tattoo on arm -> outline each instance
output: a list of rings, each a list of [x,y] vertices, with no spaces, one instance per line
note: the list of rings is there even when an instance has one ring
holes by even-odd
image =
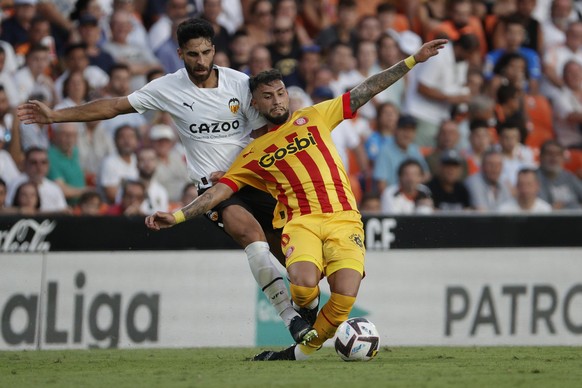
[[[354,112],[360,107],[369,101],[373,97],[390,86],[405,75],[410,70],[402,60],[400,62],[385,70],[368,78],[350,91],[350,104],[352,112]]]
[[[200,215],[204,214],[213,207],[212,201],[213,199],[213,193],[209,190],[198,197],[193,201],[184,207],[182,209],[186,220],[193,218]]]

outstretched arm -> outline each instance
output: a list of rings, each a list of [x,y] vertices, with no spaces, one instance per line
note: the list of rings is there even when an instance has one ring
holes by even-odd
[[[25,124],[48,124],[60,122],[84,122],[109,119],[121,114],[132,113],[137,112],[129,102],[128,97],[119,97],[115,98],[108,98],[96,100],[90,102],[82,105],[57,110],[53,110],[40,101],[32,100],[18,106],[17,111],[18,118]]]
[[[154,230],[158,230],[171,227],[175,225],[205,213],[223,201],[231,197],[234,193],[230,187],[222,183],[217,183],[195,199],[190,203],[174,213],[162,212],[158,212],[145,218],[145,223],[148,228]]]
[[[447,42],[445,39],[438,39],[426,43],[413,55],[385,70],[368,78],[350,91],[350,103],[352,112],[354,112],[360,107],[366,103],[376,95],[390,86],[403,76],[417,63],[424,62],[433,56],[438,54],[439,50],[442,49]]]

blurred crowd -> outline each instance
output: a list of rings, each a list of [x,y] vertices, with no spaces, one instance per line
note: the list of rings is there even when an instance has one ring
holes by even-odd
[[[366,78],[391,66],[415,52],[425,41],[444,36],[450,41],[438,56],[418,66],[359,110],[356,118],[342,123],[331,133],[346,167],[363,214],[423,214],[464,211],[514,213],[544,213],[582,209],[582,0],[409,0],[405,1],[303,0],[0,0],[0,214],[24,214],[141,215],[177,209],[197,197],[197,188],[188,182],[184,154],[169,115],[128,114],[103,122],[65,123],[47,126],[21,124],[15,114],[15,107],[29,99],[39,100],[54,108],[72,107],[97,98],[125,96],[154,79],[184,67],[177,55],[176,26],[189,17],[202,17],[215,26],[216,65],[234,68],[251,75],[273,67],[281,70],[290,95],[291,111],[344,94]]]

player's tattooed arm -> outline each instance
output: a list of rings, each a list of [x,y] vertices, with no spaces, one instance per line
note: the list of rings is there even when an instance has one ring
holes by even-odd
[[[354,112],[360,107],[366,103],[376,95],[390,86],[405,75],[417,63],[424,62],[433,56],[438,54],[439,50],[442,49],[447,42],[445,39],[437,39],[426,43],[420,47],[416,53],[385,70],[368,78],[350,91],[350,103],[351,111]]]
[[[366,103],[376,95],[390,86],[403,76],[410,70],[404,62],[405,61],[400,61],[392,67],[370,77],[351,90],[350,95],[350,101],[351,111],[354,112],[360,107]]]
[[[187,220],[206,213],[221,202],[229,198],[234,192],[225,184],[218,183],[206,191],[190,203],[182,208],[182,211],[186,220]]]

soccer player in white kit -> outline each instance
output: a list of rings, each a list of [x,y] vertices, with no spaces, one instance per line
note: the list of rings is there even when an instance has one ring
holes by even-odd
[[[153,110],[168,112],[175,122],[185,149],[189,175],[202,192],[213,185],[230,166],[233,160],[250,141],[252,130],[264,128],[266,123],[250,105],[251,97],[247,75],[234,70],[213,65],[215,50],[213,43],[214,29],[209,23],[201,19],[190,19],[180,24],[177,31],[179,47],[178,54],[184,62],[184,68],[155,80],[127,96],[96,100],[82,105],[54,111],[39,101],[30,101],[18,107],[18,115],[23,123],[49,124],[59,122],[83,122],[109,119],[118,115]],[[253,276],[288,328],[296,342],[301,343],[308,341],[316,335],[315,330],[293,309],[282,276],[272,262],[265,233],[250,211],[262,213],[262,224],[272,229],[271,222],[275,203],[268,194],[252,189],[239,197],[223,202],[208,215],[211,220],[222,224],[226,232],[245,250]],[[266,221],[264,211],[270,211]]]

